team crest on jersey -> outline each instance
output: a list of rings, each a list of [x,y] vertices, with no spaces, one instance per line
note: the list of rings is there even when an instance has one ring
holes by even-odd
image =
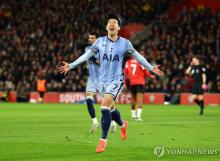
[[[114,55],[114,56],[111,54],[108,55],[106,54],[103,55],[103,60],[115,62],[119,62],[119,56],[118,55]]]

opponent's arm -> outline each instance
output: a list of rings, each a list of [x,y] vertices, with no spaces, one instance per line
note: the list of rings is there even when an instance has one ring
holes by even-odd
[[[145,76],[150,78],[154,78],[154,77],[149,71],[145,69],[144,72]]]

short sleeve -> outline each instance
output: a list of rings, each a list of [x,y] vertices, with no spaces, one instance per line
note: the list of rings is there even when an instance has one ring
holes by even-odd
[[[90,48],[93,52],[97,54],[99,51],[99,46],[101,39],[102,38],[98,38],[92,45]]]
[[[206,70],[204,66],[201,66],[201,71],[202,73],[206,73]]]

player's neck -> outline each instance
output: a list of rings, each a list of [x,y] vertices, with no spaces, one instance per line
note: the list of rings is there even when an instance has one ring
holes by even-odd
[[[116,34],[113,35],[109,34],[108,35],[108,39],[110,39],[112,41],[116,41],[117,40],[119,36]]]

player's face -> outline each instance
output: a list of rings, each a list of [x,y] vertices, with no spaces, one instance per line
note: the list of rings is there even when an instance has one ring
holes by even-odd
[[[138,53],[140,53],[140,55],[144,56],[145,52],[142,50]]]
[[[94,35],[89,35],[88,39],[88,43],[92,45],[96,40],[96,36]]]
[[[199,60],[197,58],[193,58],[192,60],[192,64],[195,65],[199,65]]]
[[[120,30],[120,27],[118,23],[118,20],[114,19],[109,19],[107,24],[106,29],[108,32],[108,34],[113,35],[117,35],[119,30]]]

